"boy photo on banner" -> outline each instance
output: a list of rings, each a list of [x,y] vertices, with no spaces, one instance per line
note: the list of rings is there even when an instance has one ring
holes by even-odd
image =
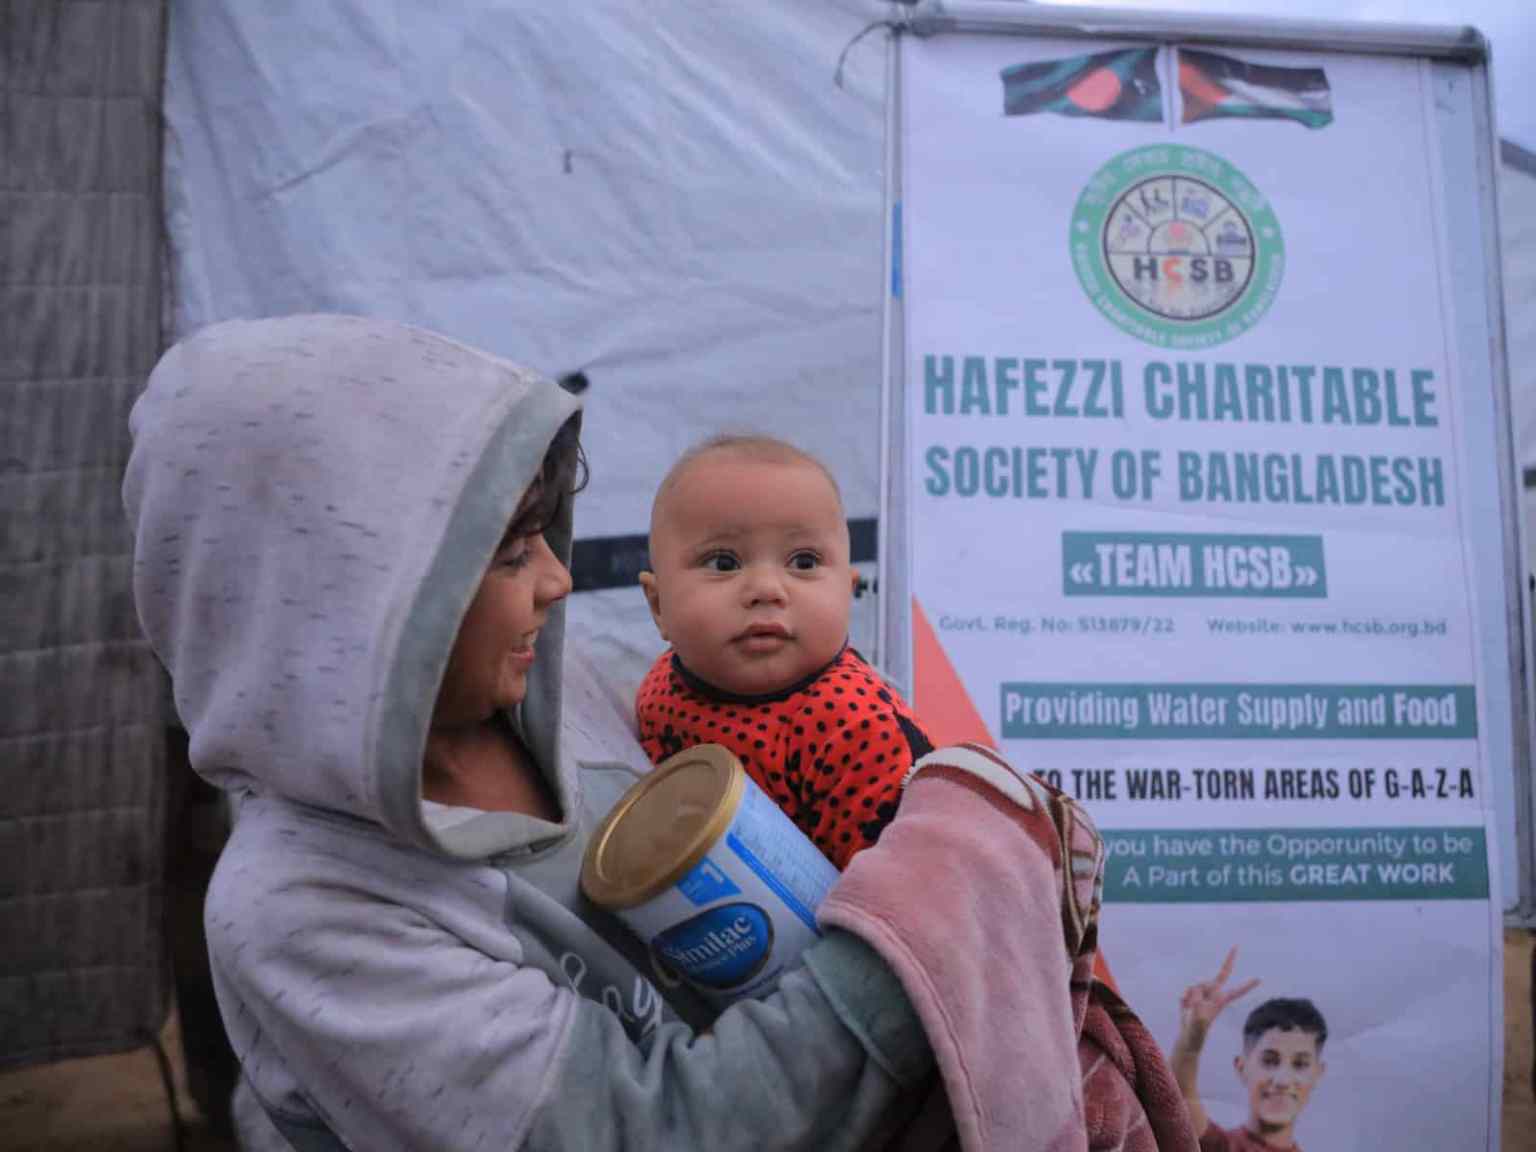
[[[1257,978],[1230,986],[1236,948],[1230,949],[1215,979],[1193,983],[1180,998],[1180,1030],[1168,1056],[1204,1152],[1257,1152],[1267,1147],[1300,1149],[1294,1128],[1326,1069],[1322,1056],[1328,1033],[1326,1020],[1310,998],[1276,997],[1264,1000],[1249,1010],[1242,1028],[1242,1048],[1231,1064],[1247,1096],[1247,1119],[1237,1128],[1223,1128],[1208,1117],[1199,1089],[1200,1062],[1211,1025],[1222,1012],[1260,986]]]

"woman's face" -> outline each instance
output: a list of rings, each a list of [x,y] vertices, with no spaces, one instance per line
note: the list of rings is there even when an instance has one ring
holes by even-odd
[[[434,711],[433,728],[478,724],[490,719],[496,711],[514,709],[526,696],[528,673],[533,663],[535,642],[549,609],[572,590],[569,572],[552,551],[541,532],[519,535],[513,532],[503,541],[481,581],[456,636]]]

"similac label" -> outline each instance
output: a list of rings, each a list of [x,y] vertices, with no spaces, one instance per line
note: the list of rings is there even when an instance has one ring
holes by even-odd
[[[839,877],[837,870],[765,794],[748,779],[737,809],[724,834],[695,866],[668,889],[640,905],[618,911],[618,915],[649,944],[658,965],[694,986],[703,996],[720,1004],[768,993],[803,949],[820,936],[813,912]]]
[[[774,938],[773,924],[762,908],[750,903],[733,903],[714,907],[660,933],[653,942],[653,946],[664,961],[694,984],[713,989],[729,989],[746,983],[760,971],[772,953]]]

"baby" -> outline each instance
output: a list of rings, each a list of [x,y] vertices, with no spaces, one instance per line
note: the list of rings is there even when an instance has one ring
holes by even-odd
[[[858,576],[851,564],[847,523],[836,483],[823,464],[786,442],[762,436],[720,436],[687,451],[665,476],[653,504],[650,532],[651,570],[639,576],[656,626],[672,647],[653,666],[639,689],[636,705],[640,739],[653,762],[703,742],[729,747],[752,778],[839,868],[876,839],[895,813],[902,779],[913,762],[933,747],[905,703],[846,642],[852,595]]]

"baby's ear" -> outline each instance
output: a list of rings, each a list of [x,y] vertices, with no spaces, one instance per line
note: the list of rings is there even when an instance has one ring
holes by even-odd
[[[663,620],[658,582],[653,572],[647,570],[639,572],[639,580],[654,622],[663,640],[670,642]]]

